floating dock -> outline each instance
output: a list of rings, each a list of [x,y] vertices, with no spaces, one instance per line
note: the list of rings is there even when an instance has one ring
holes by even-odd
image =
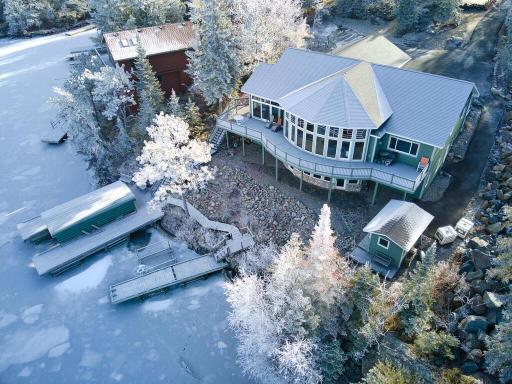
[[[132,233],[154,223],[162,218],[164,214],[160,209],[152,210],[145,204],[136,211],[126,216],[122,217],[103,226],[91,233],[81,236],[70,242],[55,247],[33,257],[34,266],[39,275],[52,274],[57,274],[95,253],[119,243],[125,239]]]
[[[110,296],[112,304],[117,304],[123,302],[145,295],[161,291],[173,286],[181,284],[210,275],[227,267],[227,263],[222,262],[218,263],[213,256],[200,256],[195,258],[162,268],[153,271],[143,275],[132,278],[122,282],[111,285],[110,290]]]
[[[46,225],[40,215],[17,225],[18,231],[23,241],[39,242],[40,241],[51,237],[51,236]]]

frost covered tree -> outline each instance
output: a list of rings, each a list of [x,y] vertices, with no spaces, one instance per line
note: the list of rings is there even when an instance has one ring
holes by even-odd
[[[134,63],[134,72],[136,79],[136,88],[139,107],[137,118],[137,125],[140,132],[145,132],[146,128],[150,125],[153,120],[154,116],[162,111],[164,107],[164,94],[157,78],[143,48],[139,45],[137,48],[137,57]]]
[[[241,39],[240,45],[242,58],[244,65],[243,71],[246,75],[251,72],[257,64],[264,62],[272,63],[276,62],[286,48],[293,47],[304,47],[308,32],[302,9],[300,0],[233,0],[235,12],[235,24]]]
[[[512,238],[502,238],[498,239],[496,247],[497,254],[493,261],[493,268],[487,272],[489,276],[500,280],[506,284],[510,284],[512,281]]]
[[[369,370],[366,376],[362,381],[362,383],[367,384],[422,384],[421,380],[412,375],[411,373],[404,369],[400,367],[394,367],[391,363],[384,361],[385,362],[379,361],[376,365]]]
[[[242,253],[241,257],[237,259],[237,266],[239,271],[243,274],[252,274],[261,275],[268,271],[269,267],[274,263],[278,256],[279,252],[275,244],[270,243],[265,245],[254,246],[248,250]]]
[[[183,107],[181,104],[180,98],[176,95],[175,89],[171,89],[171,94],[168,100],[167,105],[167,112],[169,115],[173,115],[179,117],[183,117]]]
[[[191,4],[190,18],[194,25],[196,34],[195,49],[187,52],[189,59],[189,66],[187,71],[194,81],[194,89],[203,97],[207,104],[212,105],[217,104],[221,105],[223,100],[235,90],[240,74],[239,42],[232,24],[233,13],[230,0],[193,0]]]
[[[213,178],[213,172],[207,165],[211,159],[211,146],[206,143],[191,139],[188,125],[181,118],[160,113],[155,117],[152,125],[146,129],[150,138],[145,142],[141,154],[137,159],[142,168],[132,176],[134,181],[140,188],[145,188],[148,184],[152,185],[157,184],[152,202],[153,206],[164,207],[171,196],[176,195],[183,196],[185,192],[197,190],[204,186],[206,182]]]
[[[418,21],[417,0],[398,0],[396,15],[397,25],[397,34],[403,34],[413,31],[416,26]]]
[[[433,17],[434,21],[444,24],[451,22],[452,23],[458,23],[460,18],[459,5],[460,7],[460,0],[433,0]]]
[[[345,17],[350,17],[354,18],[363,19],[367,17],[369,9],[370,1],[368,0],[337,0],[336,5],[336,9],[339,14]]]
[[[102,32],[110,32],[125,29],[158,25],[170,22],[178,22],[182,21],[185,15],[186,8],[185,3],[181,0],[89,0],[91,5],[93,19],[98,27]]]
[[[511,309],[512,301],[509,300],[508,307],[503,313],[503,321],[496,326],[496,332],[486,340],[488,349],[485,355],[485,359],[488,371],[494,374],[498,374],[502,383],[508,383],[512,382],[512,307]]]
[[[196,135],[202,131],[203,127],[203,122],[199,108],[194,101],[190,98],[188,98],[187,102],[184,107],[183,116],[184,120],[188,123],[190,128],[193,135]]]

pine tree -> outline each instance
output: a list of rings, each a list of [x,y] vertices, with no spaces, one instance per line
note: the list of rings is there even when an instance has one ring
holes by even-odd
[[[341,16],[362,19],[366,18],[368,16],[369,4],[368,0],[337,0],[336,5],[336,10]]]
[[[175,90],[173,88],[171,91],[171,95],[167,103],[167,113],[174,116],[183,118],[184,116],[183,106],[181,104],[180,99],[176,94]]]
[[[188,71],[194,82],[194,89],[199,92],[209,105],[219,104],[235,90],[239,78],[240,70],[239,53],[237,47],[238,43],[231,20],[232,14],[229,0],[194,0],[191,4],[191,12],[190,16],[196,30],[196,45],[194,50],[186,52],[189,57],[189,66]]]
[[[434,0],[433,3],[434,12],[433,17],[434,21],[444,24],[450,22],[454,23],[458,23],[460,18],[459,8],[460,4],[460,0]]]
[[[203,128],[203,123],[202,119],[201,114],[197,105],[189,97],[185,106],[183,116],[184,114],[184,120],[188,123],[191,128],[191,133],[195,134],[199,133]]]
[[[398,0],[397,12],[396,14],[397,28],[397,33],[402,34],[413,31],[417,25],[418,19],[417,4],[417,0]]]
[[[146,53],[142,47],[138,45],[137,50],[137,57],[134,64],[134,72],[136,79],[136,86],[137,96],[139,103],[139,109],[137,117],[137,125],[140,132],[145,132],[146,128],[150,125],[154,117],[163,110],[164,98],[164,94],[149,61],[146,57]]]
[[[362,383],[367,384],[423,384],[420,380],[404,369],[400,367],[394,367],[391,363],[387,362],[383,362],[379,361],[376,365],[369,370],[366,376],[362,381]]]

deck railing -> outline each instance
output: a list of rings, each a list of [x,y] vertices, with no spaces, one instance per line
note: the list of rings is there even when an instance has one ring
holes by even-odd
[[[247,100],[235,100],[227,110],[217,118],[217,126],[231,132],[247,138],[251,140],[260,142],[268,152],[285,164],[313,174],[334,178],[370,180],[392,186],[410,192],[415,192],[425,177],[427,172],[428,166],[423,169],[415,178],[408,178],[382,169],[374,163],[368,162],[362,162],[361,165],[341,166],[328,165],[313,161],[307,160],[285,151],[260,131],[249,127],[245,124],[232,121],[233,117],[238,113],[241,107],[247,108]]]

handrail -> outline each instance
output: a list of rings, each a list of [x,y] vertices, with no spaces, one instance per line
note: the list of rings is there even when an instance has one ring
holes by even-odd
[[[324,176],[335,178],[345,178],[370,180],[396,186],[414,193],[425,177],[429,166],[425,167],[419,175],[414,179],[403,177],[387,171],[370,166],[355,166],[345,167],[341,166],[327,165],[309,160],[305,160],[286,151],[281,149],[273,142],[265,136],[259,131],[237,123],[233,124],[230,120],[231,115],[238,112],[238,107],[242,106],[246,107],[247,104],[237,105],[239,101],[246,101],[244,100],[235,100],[235,105],[225,110],[217,119],[217,125],[222,128],[254,140],[258,141],[276,158],[285,163],[299,168],[303,171],[307,171]]]

